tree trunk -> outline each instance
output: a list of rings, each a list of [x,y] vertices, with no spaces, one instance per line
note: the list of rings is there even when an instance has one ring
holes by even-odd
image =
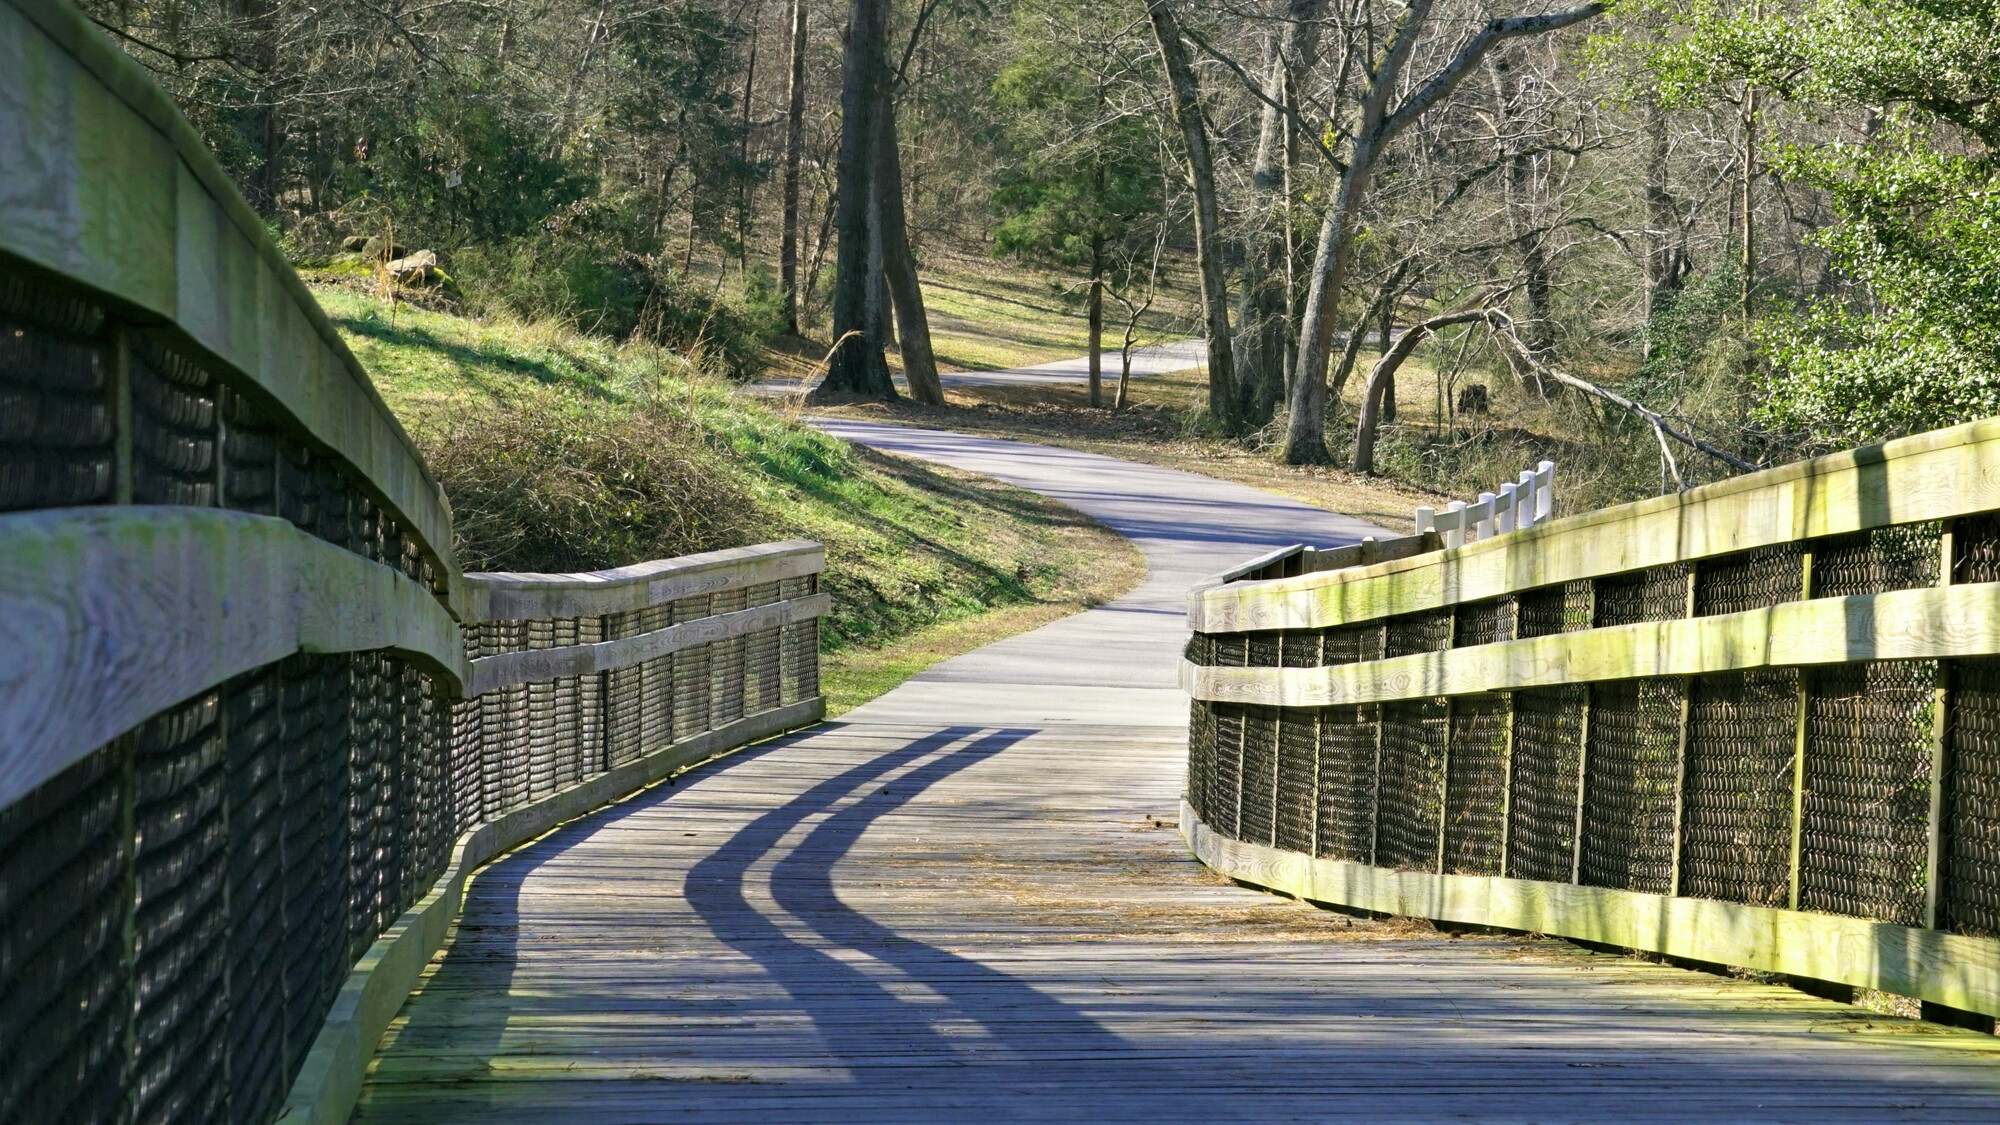
[[[791,0],[791,38],[788,87],[787,131],[784,165],[782,234],[780,257],[781,290],[784,307],[785,332],[798,336],[800,304],[798,266],[801,178],[804,136],[805,94],[805,54],[807,43],[807,9],[803,0]]]
[[[1196,197],[1196,243],[1206,325],[1210,412],[1228,433],[1238,433],[1241,427],[1236,409],[1237,395],[1220,229],[1220,214],[1212,160],[1195,77],[1188,57],[1171,0],[1149,0],[1148,12],[1168,75],[1172,107],[1187,149],[1189,178]]]
[[[884,357],[879,317],[869,315],[878,276],[870,271],[874,134],[876,117],[887,98],[889,74],[884,51],[889,0],[852,0],[843,64],[842,127],[837,169],[838,197],[836,271],[832,295],[832,327],[834,342],[826,377],[816,395],[851,394],[892,399],[898,397]]]
[[[1373,473],[1373,456],[1379,423],[1393,421],[1393,416],[1384,417],[1383,410],[1385,404],[1393,409],[1394,379],[1397,370],[1424,338],[1438,327],[1487,319],[1487,310],[1481,309],[1454,312],[1435,317],[1413,326],[1388,349],[1375,365],[1364,388],[1358,422],[1352,468],[1358,473]]]
[[[1093,408],[1102,407],[1102,375],[1103,295],[1102,262],[1103,238],[1093,238],[1091,253],[1089,294],[1087,305],[1088,331],[1088,391],[1089,405]]]
[[[1337,199],[1322,223],[1309,292],[1303,314],[1287,436],[1282,456],[1288,464],[1326,464],[1331,462],[1324,440],[1324,421],[1334,315],[1347,274],[1352,246],[1352,224],[1373,173],[1375,137],[1358,136]]]
[[[929,405],[945,404],[930,339],[922,291],[908,239],[903,195],[899,140],[893,98],[885,103],[879,116],[876,155],[877,210],[884,277],[893,300],[903,368],[911,398]]]
[[[1327,0],[1290,0],[1285,26],[1275,45],[1266,49],[1266,99],[1260,111],[1259,138],[1252,169],[1253,225],[1244,256],[1244,276],[1238,316],[1242,345],[1236,357],[1246,424],[1259,427],[1270,420],[1278,403],[1289,392],[1292,288],[1290,209],[1291,165],[1297,154],[1294,122],[1279,106],[1290,106],[1300,78],[1317,64],[1320,25]]]
[[[1655,99],[1646,105],[1645,129],[1650,146],[1645,172],[1646,248],[1645,258],[1647,281],[1645,312],[1649,324],[1660,312],[1677,282],[1679,218],[1667,182],[1669,150],[1665,111]],[[1650,360],[1652,353],[1652,333],[1646,333],[1644,357]]]

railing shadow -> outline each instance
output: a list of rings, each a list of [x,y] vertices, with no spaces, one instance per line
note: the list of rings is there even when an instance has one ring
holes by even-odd
[[[871,827],[941,781],[998,754],[1036,731],[960,726],[920,737],[825,779],[747,823],[687,869],[680,883],[684,899],[713,937],[751,962],[782,994],[751,1006],[809,1020],[827,1079],[851,1093],[874,1092],[893,1102],[908,1094],[908,1065],[960,1061],[954,1092],[973,1104],[1006,1097],[1022,1084],[1047,1083],[1036,1064],[1125,1049],[1120,1039],[1089,1016],[997,969],[905,935],[841,901],[833,869]],[[407,1020],[376,1071],[377,1081],[426,1083],[420,1097],[436,1107],[498,1104],[510,1096],[480,1079],[502,1077],[508,1056],[528,1058],[553,1049],[552,1061],[592,1053],[591,1027],[604,1027],[627,1050],[638,1026],[618,1027],[636,1003],[658,1015],[657,998],[634,1000],[593,971],[590,983],[551,995],[545,987],[516,989],[516,972],[535,939],[533,907],[524,918],[521,891],[535,873],[619,823],[668,803],[685,788],[663,788],[566,826],[480,871],[449,952],[407,1010]],[[743,1016],[741,998],[678,996],[671,1005],[685,1042],[646,1043],[640,1053],[651,1057],[699,1054],[698,1034],[685,1021]],[[775,751],[797,750],[795,735],[737,755],[708,768],[737,768]],[[768,869],[771,901],[753,902],[752,873]],[[640,869],[627,877],[670,880],[674,871]],[[429,1058],[456,1059],[447,1072],[427,1072]],[[580,920],[555,918],[548,925],[568,928]],[[682,824],[674,819],[660,829],[678,835]]]
[[[853,1069],[853,1082],[866,1087],[885,1058],[920,1056],[931,1062],[975,1051],[993,1061],[1028,1062],[1053,1050],[1065,1057],[1119,1046],[1120,1040],[1093,1020],[1003,972],[898,933],[841,901],[833,882],[834,866],[873,824],[943,779],[998,754],[1035,731],[1009,728],[984,734],[956,749],[947,748],[979,733],[977,728],[954,727],[926,736],[824,781],[752,822],[688,872],[685,897],[718,939],[757,963],[818,1027],[823,1046]],[[779,852],[769,880],[774,900],[789,918],[810,928],[818,941],[800,940],[748,900],[745,878],[754,864]],[[916,1003],[891,989],[888,978],[919,984],[938,1000]],[[913,763],[916,767],[844,807],[834,808],[843,798]],[[795,844],[782,843],[804,820],[834,810]],[[835,951],[864,954],[887,972],[869,973]]]

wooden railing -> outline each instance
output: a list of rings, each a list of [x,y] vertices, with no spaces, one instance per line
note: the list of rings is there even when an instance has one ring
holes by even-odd
[[[2000,1013],[2000,490],[2000,419],[1889,442],[1444,550],[1436,533],[1327,551],[1278,551],[1194,589],[1184,683],[1194,698],[1184,828],[1198,856],[1225,874],[1311,899],[1362,909],[1552,934],[1916,997],[1944,1012]]]
[[[373,1046],[444,937],[472,870],[506,849],[709,756],[818,720],[819,546],[793,541],[581,575],[460,574],[451,555],[451,516],[435,481],[362,370],[184,120],[139,68],[57,0],[0,1],[0,370],[0,1121],[345,1121]]]

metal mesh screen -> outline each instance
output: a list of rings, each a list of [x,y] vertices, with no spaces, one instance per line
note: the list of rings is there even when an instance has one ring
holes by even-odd
[[[1940,522],[1875,529],[1845,536],[1828,537],[1811,541],[1812,569],[1811,593],[1814,598],[1856,596],[1937,585],[1941,567]]]
[[[1386,651],[1386,629],[1381,623],[1360,626],[1334,627],[1324,630],[1321,653],[1325,665],[1346,664],[1381,659]]]
[[[1513,598],[1500,598],[1462,604],[1456,607],[1451,647],[1462,647],[1499,642],[1514,639],[1516,604]]]
[[[1380,866],[1427,871],[1435,871],[1439,859],[1442,789],[1447,726],[1447,706],[1442,698],[1390,703],[1381,708],[1381,737],[1375,863]]]
[[[1452,873],[1475,875],[1501,875],[1510,709],[1507,698],[1496,694],[1460,697],[1451,701],[1445,796],[1445,869]]]
[[[27,296],[12,279],[0,292],[0,511],[102,503],[112,500],[116,454],[109,350],[97,339],[105,319],[100,311],[79,301],[51,309],[57,325],[26,315]]]
[[[1213,655],[1212,664],[1219,666],[1233,667],[1246,666],[1248,659],[1248,634],[1241,633],[1212,634]]]
[[[1688,584],[1690,564],[1676,563],[1635,572],[1594,579],[1594,627],[1602,627],[1643,622],[1681,619],[1688,616]]]
[[[1939,893],[1939,926],[1970,935],[2000,936],[2000,658],[1956,661],[1951,671],[1949,764],[1945,784],[1944,856],[1945,876]]]
[[[1281,667],[1281,647],[1285,632],[1276,630],[1252,632],[1245,634],[1247,650],[1246,662],[1249,667]]]
[[[129,805],[130,736],[83,759],[15,804],[0,810],[0,1059],[0,1117],[11,1122],[88,1121],[110,1119],[124,1088],[128,1059],[124,1047],[130,1023],[131,1002],[126,943],[131,904],[129,880],[132,840],[121,824]]]
[[[1520,593],[1515,599],[1517,605],[1515,635],[1521,638],[1553,635],[1587,629],[1593,625],[1594,583],[1585,579]]]
[[[1212,824],[1213,820],[1208,802],[1208,789],[1214,765],[1216,738],[1215,705],[1203,700],[1193,700],[1190,707],[1189,750],[1185,795],[1188,802],[1202,821]]]
[[[746,666],[744,637],[738,636],[712,642],[709,646],[711,681],[709,727],[720,727],[742,718],[745,713],[744,679]],[[718,615],[738,611],[744,608],[744,591],[739,588],[720,591],[712,595],[712,607],[708,612]]]
[[[1274,818],[1277,799],[1277,771],[1278,709],[1269,707],[1248,707],[1243,718],[1243,743],[1238,822],[1238,837],[1247,841],[1268,845],[1274,842]]]
[[[132,419],[132,484],[135,503],[210,506],[216,502],[216,384],[204,370],[171,353],[152,348],[134,348],[129,359]]]
[[[1701,677],[1693,682],[1689,699],[1679,894],[1764,906],[1786,906],[1788,899],[1800,679],[1795,669],[1776,669],[1740,674]]]
[[[1512,786],[1509,807],[1507,874],[1520,878],[1568,882],[1574,874],[1576,828],[1587,689],[1578,685],[1516,692],[1513,698]]]
[[[1207,787],[1204,806],[1209,812],[1206,822],[1220,834],[1238,837],[1238,793],[1242,773],[1245,709],[1240,705],[1219,703],[1214,706],[1213,718],[1215,737],[1213,756],[1207,774]]]
[[[1760,609],[1801,598],[1804,590],[1804,551],[1798,543],[1786,543],[1701,561],[1695,571],[1694,616],[1708,616]]]
[[[1371,861],[1373,850],[1379,709],[1372,706],[1323,707],[1319,712],[1320,741],[1317,813],[1317,855],[1365,863]]]
[[[1274,847],[1310,854],[1314,853],[1315,805],[1318,768],[1319,717],[1317,711],[1298,709],[1278,711],[1277,739],[1276,798],[1274,817]]]
[[[1388,618],[1386,629],[1385,657],[1397,657],[1442,650],[1450,647],[1453,618],[1451,610],[1440,610]]]
[[[713,720],[711,701],[711,684],[714,644],[680,650],[672,656],[672,674],[661,678],[661,684],[671,702],[671,727],[684,739],[719,724]],[[710,615],[710,597],[703,595],[678,600],[665,608],[671,613],[673,624],[696,620]]]
[[[1325,662],[1324,648],[1327,629],[1299,629],[1282,631],[1280,635],[1280,665],[1286,667],[1316,667]]]
[[[1816,670],[1807,677],[1805,780],[1801,838],[1800,907],[1912,925],[1923,924],[1927,857],[1933,699],[1939,676],[1934,661],[1860,663]]]
[[[1584,823],[1579,874],[1583,884],[1662,894],[1670,889],[1674,849],[1674,812],[1679,769],[1680,732],[1685,686],[1681,680],[1657,679],[1596,684],[1591,687],[1585,772]]]
[[[2000,514],[1987,514],[1978,516],[1958,518],[1952,522],[1953,545],[1952,584],[2000,582]]]

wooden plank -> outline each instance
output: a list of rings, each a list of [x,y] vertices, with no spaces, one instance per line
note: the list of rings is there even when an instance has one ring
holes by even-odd
[[[818,573],[824,570],[824,548],[810,540],[789,540],[646,562],[604,571],[568,574],[478,572],[462,575],[461,611],[466,621],[557,619],[627,612],[695,595],[762,584]]]
[[[820,720],[824,714],[824,697],[818,697],[764,712],[660,749],[470,829],[458,838],[451,864],[428,893],[379,937],[348,975],[291,1088],[277,1120],[312,1125],[345,1125],[351,1115],[369,1062],[384,1031],[414,989],[426,964],[443,944],[451,924],[462,908],[467,880],[474,870],[497,856],[598,808],[642,791],[700,762]]]
[[[21,140],[0,164],[0,252],[62,275],[143,316],[170,325],[183,347],[206,353],[266,407],[289,417],[353,465],[380,501],[406,518],[423,544],[449,571],[453,560],[448,509],[413,443],[257,217],[180,112],[134,60],[111,45],[78,11],[59,0],[6,0],[0,7],[0,107],[5,107],[5,133]]]
[[[1770,608],[1693,619],[1637,623],[1345,665],[1310,668],[1244,668],[1182,665],[1182,684],[1195,698],[1289,707],[1335,705],[1466,694],[1639,677],[1694,675],[1769,667],[1806,667],[1869,660],[1935,659],[2000,654],[2000,582],[1890,591],[1881,594],[1784,603]]]
[[[2000,419],[1989,419],[1737,477],[1681,493],[1607,508],[1458,548],[1366,567],[1206,588],[1189,595],[1189,620],[1196,631],[1222,632],[1340,625],[1493,597],[1514,591],[1875,527],[1948,518],[2000,508]]]
[[[830,594],[817,594],[690,621],[644,634],[602,642],[551,649],[517,651],[472,660],[469,696],[478,696],[515,684],[610,671],[627,667],[680,650],[824,616],[830,611]]]
[[[1225,875],[1316,902],[1399,915],[1560,936],[1674,956],[1882,990],[1984,1014],[2000,1014],[2000,941],[1834,915],[1519,879],[1397,871],[1291,853],[1227,838],[1210,830],[1183,801],[1180,824],[1191,849],[1207,865]]]
[[[471,678],[459,627],[430,593],[402,574],[302,532],[285,520],[216,509],[127,506],[43,510],[0,516],[0,808],[14,801],[70,764],[148,717],[230,678],[300,651],[328,653],[392,648],[445,679],[453,691]]]

